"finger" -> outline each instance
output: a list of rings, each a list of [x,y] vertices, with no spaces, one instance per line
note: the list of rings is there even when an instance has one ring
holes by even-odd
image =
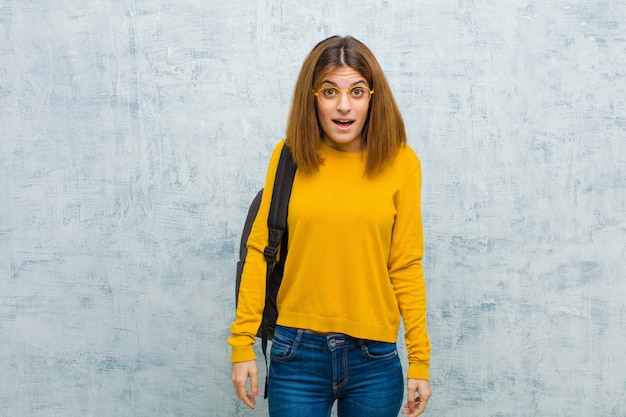
[[[415,405],[411,407],[407,404],[405,405],[403,411],[402,409],[402,414],[408,415],[410,417],[414,417],[418,416],[423,413],[423,410],[420,410],[419,405],[418,403],[415,403]]]
[[[254,409],[256,404],[256,400],[255,396],[247,392],[246,388],[244,386],[243,390],[239,390],[237,394],[238,396],[249,408]]]
[[[259,394],[258,379],[258,372],[254,371],[250,373],[250,387],[254,396],[256,396]]]
[[[258,388],[258,384],[257,380],[256,373],[255,373],[250,376],[250,385],[252,393],[252,394],[246,392],[248,401],[247,403],[250,408],[254,409],[254,408],[256,404],[256,397],[259,393]]]
[[[255,397],[247,392],[246,379],[242,381],[233,381],[234,388],[236,393],[237,397],[245,403],[249,408],[254,409],[256,402]]]
[[[244,383],[237,382],[233,384],[235,385],[234,386],[237,397],[243,400],[247,397],[247,393],[245,381]]]
[[[256,399],[255,395],[249,394],[248,393],[246,400],[248,401],[244,401],[249,408],[254,409],[256,404]]]
[[[424,398],[418,397],[416,403],[414,410],[415,412],[414,416],[418,416],[422,414],[426,411],[427,404],[428,402],[428,398]]]
[[[413,412],[419,401],[419,395],[416,389],[411,386],[407,386],[407,406],[411,414]]]
[[[411,396],[407,398],[415,398],[411,401],[407,401],[407,403],[404,407],[402,414],[406,414],[411,417],[415,417],[420,415],[425,412],[428,399],[422,400],[419,396],[415,397]]]
[[[404,409],[402,410],[402,414],[406,414],[409,415],[414,416],[416,411],[418,410],[418,406],[419,402],[414,400],[413,401],[409,401],[404,405]]]

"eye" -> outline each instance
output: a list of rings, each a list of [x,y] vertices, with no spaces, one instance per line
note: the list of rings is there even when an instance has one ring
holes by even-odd
[[[352,98],[363,98],[365,95],[365,89],[362,87],[354,87],[350,90],[350,94]]]
[[[338,94],[338,92],[336,88],[330,87],[326,87],[328,88],[324,88],[321,90],[321,94],[326,98],[335,98]]]

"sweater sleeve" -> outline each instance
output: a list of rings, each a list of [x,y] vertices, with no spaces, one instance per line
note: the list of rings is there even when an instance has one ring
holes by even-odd
[[[403,320],[405,331],[405,340],[408,353],[408,378],[429,379],[430,351],[431,347],[427,331],[426,320],[426,292],[424,274],[421,261],[424,253],[423,232],[421,212],[421,167],[418,159],[416,165],[405,184],[396,197],[396,217],[394,225],[389,263],[390,278]]]
[[[276,171],[284,139],[275,148],[271,157],[268,169],[263,193],[259,209],[248,238],[247,245],[248,251],[243,269],[237,304],[236,318],[231,327],[231,337],[227,340],[232,349],[231,362],[242,362],[256,359],[252,346],[256,341],[256,334],[261,323],[265,300],[266,272],[266,262],[263,253],[268,241],[268,234],[267,221]]]

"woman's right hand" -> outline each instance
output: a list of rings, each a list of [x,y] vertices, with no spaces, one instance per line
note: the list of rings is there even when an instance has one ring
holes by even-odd
[[[237,397],[241,399],[249,408],[254,409],[256,404],[256,397],[258,394],[258,373],[256,363],[256,361],[237,362],[232,363],[232,369],[231,378]],[[247,392],[247,382],[250,378],[250,388],[252,393]]]

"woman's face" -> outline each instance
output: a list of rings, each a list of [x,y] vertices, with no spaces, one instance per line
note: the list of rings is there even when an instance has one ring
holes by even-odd
[[[324,78],[319,91],[326,87],[334,87],[340,91],[340,97],[336,100],[329,100],[327,94],[325,99],[316,98],[318,121],[323,132],[322,139],[328,146],[346,152],[360,152],[363,148],[362,132],[368,116],[370,87],[363,76],[352,67],[342,66],[329,71]],[[367,94],[366,99],[359,99],[359,94]],[[355,89],[349,95],[348,90],[354,87],[364,87]],[[331,96],[337,91],[331,91]]]

